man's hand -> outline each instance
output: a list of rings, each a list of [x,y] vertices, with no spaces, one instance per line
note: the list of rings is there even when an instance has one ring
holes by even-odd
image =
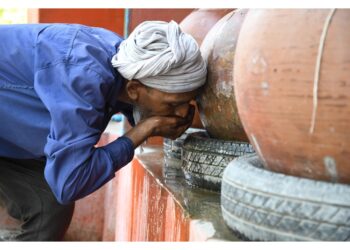
[[[194,116],[195,107],[191,104],[188,113],[185,117],[175,116],[154,116],[147,118],[143,120],[133,128],[124,135],[132,140],[135,148],[138,146],[149,137],[154,136],[161,136],[172,139],[176,139],[177,138],[190,127]]]
[[[182,135],[185,130],[187,130],[191,124],[194,116],[195,107],[192,105],[190,105],[188,113],[186,117],[174,116],[157,116],[151,117],[147,120],[150,120],[151,124],[153,124],[153,132],[151,136],[160,136],[172,139],[175,139]]]

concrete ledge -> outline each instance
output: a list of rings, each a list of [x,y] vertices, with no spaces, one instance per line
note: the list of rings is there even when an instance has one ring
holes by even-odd
[[[163,173],[164,162],[162,146],[149,146],[144,148],[144,152],[136,154],[135,158],[132,163],[132,167],[134,172],[133,182],[138,184],[134,186],[133,199],[137,201],[141,201],[142,206],[136,202],[132,209],[135,210],[131,216],[134,216],[133,231],[140,231],[143,227],[144,233],[135,238],[131,237],[130,240],[166,240],[205,241],[210,240],[237,241],[238,239],[229,229],[225,224],[221,215],[220,200],[220,194],[198,188],[194,188],[187,185],[183,177],[175,176],[165,176]],[[143,217],[135,217],[135,215],[147,213],[147,220]],[[171,227],[162,227],[165,223],[171,224]]]

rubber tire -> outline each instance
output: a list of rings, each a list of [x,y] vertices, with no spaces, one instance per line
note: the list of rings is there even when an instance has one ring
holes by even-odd
[[[337,184],[290,176],[265,170],[258,156],[254,155],[239,157],[232,161],[225,170],[223,176],[221,198],[221,207],[224,220],[230,228],[242,234],[251,240],[278,241],[349,241],[350,237],[350,185]]]
[[[178,138],[174,140],[172,140],[168,138],[164,138],[163,145],[163,147],[164,155],[168,157],[169,158],[175,158],[181,160],[182,154],[182,150],[183,144],[188,135],[192,133],[203,132],[201,133],[206,133],[206,131],[202,129],[190,128],[189,128]]]
[[[164,160],[163,171],[163,176],[168,177],[184,177],[184,175],[181,167],[182,165],[182,150],[183,144],[187,136],[192,133],[197,132],[206,132],[203,129],[189,128],[178,138],[174,140],[168,139],[170,138],[164,138],[163,143]]]
[[[220,191],[221,187],[221,181],[224,170],[230,162],[236,157],[244,155],[248,153],[253,153],[254,151],[253,147],[248,143],[244,142],[228,141],[209,138],[208,133],[199,132],[197,133],[193,133],[187,136],[183,145],[182,166],[186,181],[189,185],[215,191]]]

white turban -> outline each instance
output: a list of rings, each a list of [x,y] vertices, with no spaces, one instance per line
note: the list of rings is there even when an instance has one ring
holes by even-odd
[[[206,79],[206,64],[202,57],[197,43],[192,36],[182,32],[178,24],[173,21],[169,22],[157,21],[145,21],[136,27],[129,37],[121,43],[119,50],[112,58],[112,64],[124,78],[129,80],[136,79],[145,85],[169,93],[177,93],[188,92],[198,88],[204,84]]]

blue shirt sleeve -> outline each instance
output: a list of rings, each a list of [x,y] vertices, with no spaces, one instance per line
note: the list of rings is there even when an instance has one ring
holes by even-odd
[[[103,147],[95,147],[100,137],[105,115],[105,97],[108,93],[110,81],[105,79],[97,72],[86,65],[76,65],[63,62],[59,62],[36,72],[34,88],[51,115],[51,125],[44,151],[47,158],[45,170],[45,178],[59,202],[65,204],[83,197],[93,192],[114,177],[116,171],[132,160],[134,153],[134,147],[132,141],[126,137],[122,137]]]

